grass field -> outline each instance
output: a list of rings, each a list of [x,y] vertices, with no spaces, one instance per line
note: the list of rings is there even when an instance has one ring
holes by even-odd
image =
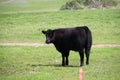
[[[42,30],[46,29],[50,29],[65,27],[69,27],[80,26],[84,25],[88,26],[91,30],[93,34],[93,42],[94,44],[101,43],[114,43],[119,44],[120,42],[120,21],[120,9],[107,9],[91,10],[87,10],[69,11],[59,11],[60,6],[64,4],[64,3],[69,0],[0,0],[0,42],[44,42],[45,38],[44,37],[41,33]]]
[[[85,25],[89,27],[91,29],[93,36],[93,44],[99,44],[97,43],[108,44],[120,44],[120,9],[104,9],[88,10],[66,11],[59,11],[61,5],[63,5],[67,0],[0,0],[0,43],[5,43],[9,42],[14,43],[23,43],[21,42],[30,43],[36,43],[41,42],[39,43],[44,43],[45,39],[44,35],[41,32],[42,30],[59,28],[64,27],[69,27]],[[79,54],[76,52],[71,51],[70,57],[69,58],[70,62],[70,66],[62,67],[61,64],[61,54],[58,53],[53,46],[30,47],[11,46],[0,46],[0,80],[54,80],[78,80],[79,60]],[[90,65],[88,66],[85,65],[83,68],[85,73],[85,80],[119,80],[120,78],[119,73],[120,75],[120,59],[119,61],[120,56],[119,51],[120,53],[120,47],[109,48],[105,47],[107,48],[93,48],[91,52],[90,61]]]
[[[72,27],[76,26],[87,25],[91,30],[93,34],[93,42],[94,44],[101,43],[120,43],[120,22],[120,10],[118,9],[112,9],[106,10],[88,10],[70,11],[66,11],[48,12],[39,12],[21,13],[16,13],[0,14],[0,42],[44,42],[44,35],[40,34],[42,30],[51,28],[51,29],[63,27]]]
[[[39,12],[48,11],[46,12],[51,11],[58,11],[63,4],[67,1],[69,0],[0,0],[0,13],[7,13],[22,12]]]
[[[87,10],[69,11],[59,11],[60,6],[66,2],[68,0],[1,0],[0,3],[0,42],[44,42],[44,38],[41,32],[43,29],[47,29],[51,28],[51,29],[63,27],[71,27],[84,25],[88,26],[91,30],[93,34],[93,42],[94,44],[101,43],[114,43],[119,44],[120,42],[120,26],[119,28],[120,22],[120,9],[109,9],[91,10]],[[27,5],[28,3],[29,5],[29,6]],[[47,6],[45,5],[48,4]]]
[[[62,67],[61,64],[61,55],[57,52],[53,46],[35,47],[16,47],[18,46],[12,47],[5,47],[1,46],[0,49],[0,80],[49,80],[78,80],[79,61],[79,54],[75,52],[71,52],[69,59],[70,61],[70,66]],[[85,73],[85,80],[119,80],[120,69],[120,59],[119,61],[120,53],[119,55],[120,48],[114,47],[116,48],[96,48],[92,49],[91,54],[90,60],[90,64],[89,66],[85,65],[83,68]]]

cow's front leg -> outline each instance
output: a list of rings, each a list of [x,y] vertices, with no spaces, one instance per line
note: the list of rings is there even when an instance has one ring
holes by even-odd
[[[69,65],[68,55],[66,58],[66,65]]]
[[[65,66],[65,57],[62,53],[62,66]]]
[[[69,50],[65,51],[63,51],[62,54],[62,66],[69,65],[69,59],[68,61],[69,54]]]
[[[69,55],[69,51],[67,51],[66,54],[66,65],[69,65],[69,58],[68,60]]]

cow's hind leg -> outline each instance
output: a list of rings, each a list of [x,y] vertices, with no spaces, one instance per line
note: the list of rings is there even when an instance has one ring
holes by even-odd
[[[83,66],[84,64],[84,51],[82,49],[80,52],[79,50],[80,60],[80,66]]]
[[[89,60],[90,52],[90,48],[86,48],[85,50],[86,58],[86,64],[88,65],[89,64]]]

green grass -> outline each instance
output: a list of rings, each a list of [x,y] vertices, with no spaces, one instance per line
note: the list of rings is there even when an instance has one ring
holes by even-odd
[[[59,11],[62,5],[66,3],[66,2],[70,0],[0,0],[0,13],[14,13],[19,12],[17,13],[22,12],[43,12],[43,11],[45,12],[48,11],[46,12],[51,11]],[[120,9],[120,1],[118,0],[116,0],[118,4],[115,8],[116,8]]]
[[[91,30],[93,34],[93,42],[94,44],[101,43],[114,43],[119,44],[120,42],[120,22],[120,10],[118,9],[107,9],[103,10],[99,9],[101,10],[86,10],[70,11],[66,11],[48,12],[40,12],[18,13],[14,13],[0,14],[0,42],[44,42],[45,40],[45,36],[40,32],[45,29],[51,29],[65,27],[71,27],[84,25],[88,26]]]
[[[0,0],[0,43],[5,42],[44,42],[45,38],[41,31],[45,29],[52,29],[64,27],[71,27],[76,26],[87,25],[91,30],[93,34],[93,42],[94,44],[101,43],[113,43],[120,44],[120,21],[120,9],[109,9],[89,10],[67,11],[59,11],[61,5],[62,5],[68,0],[14,0],[14,2],[6,2],[11,0]],[[12,47],[8,46],[0,46],[0,80],[54,80],[78,80],[79,60],[79,54],[76,54],[78,53],[72,51],[69,58],[70,62],[70,66],[64,67],[60,66],[61,64],[61,54],[58,53],[53,46],[31,47],[20,47],[16,46]],[[90,65],[88,66],[85,65],[83,68],[85,73],[85,80],[119,80],[120,68],[119,70],[120,64],[120,59],[119,61],[120,53],[119,55],[120,49],[120,47],[117,47],[113,48],[93,48],[91,52],[90,61]]]
[[[79,54],[76,52],[74,52],[72,51],[69,58],[70,62],[70,66],[64,67],[60,66],[61,64],[61,55],[56,51],[54,47],[50,46],[38,47],[16,47],[18,46],[12,47],[5,47],[1,46],[0,49],[0,80],[49,80],[78,80],[79,61]],[[120,71],[120,62],[119,58],[120,56],[119,51],[120,53],[120,47],[117,47],[113,48],[96,48],[92,49],[90,59],[90,65],[88,66],[85,65],[83,68],[85,73],[85,80],[119,80],[120,76],[119,77]]]
[[[60,8],[67,0],[0,0],[0,13],[7,13],[22,12],[31,12],[35,11],[35,12],[50,11],[58,11]]]

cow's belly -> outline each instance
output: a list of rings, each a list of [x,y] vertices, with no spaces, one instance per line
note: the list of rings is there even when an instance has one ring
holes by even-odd
[[[85,46],[79,45],[75,45],[71,46],[68,46],[69,50],[78,51],[82,50],[84,47]]]

